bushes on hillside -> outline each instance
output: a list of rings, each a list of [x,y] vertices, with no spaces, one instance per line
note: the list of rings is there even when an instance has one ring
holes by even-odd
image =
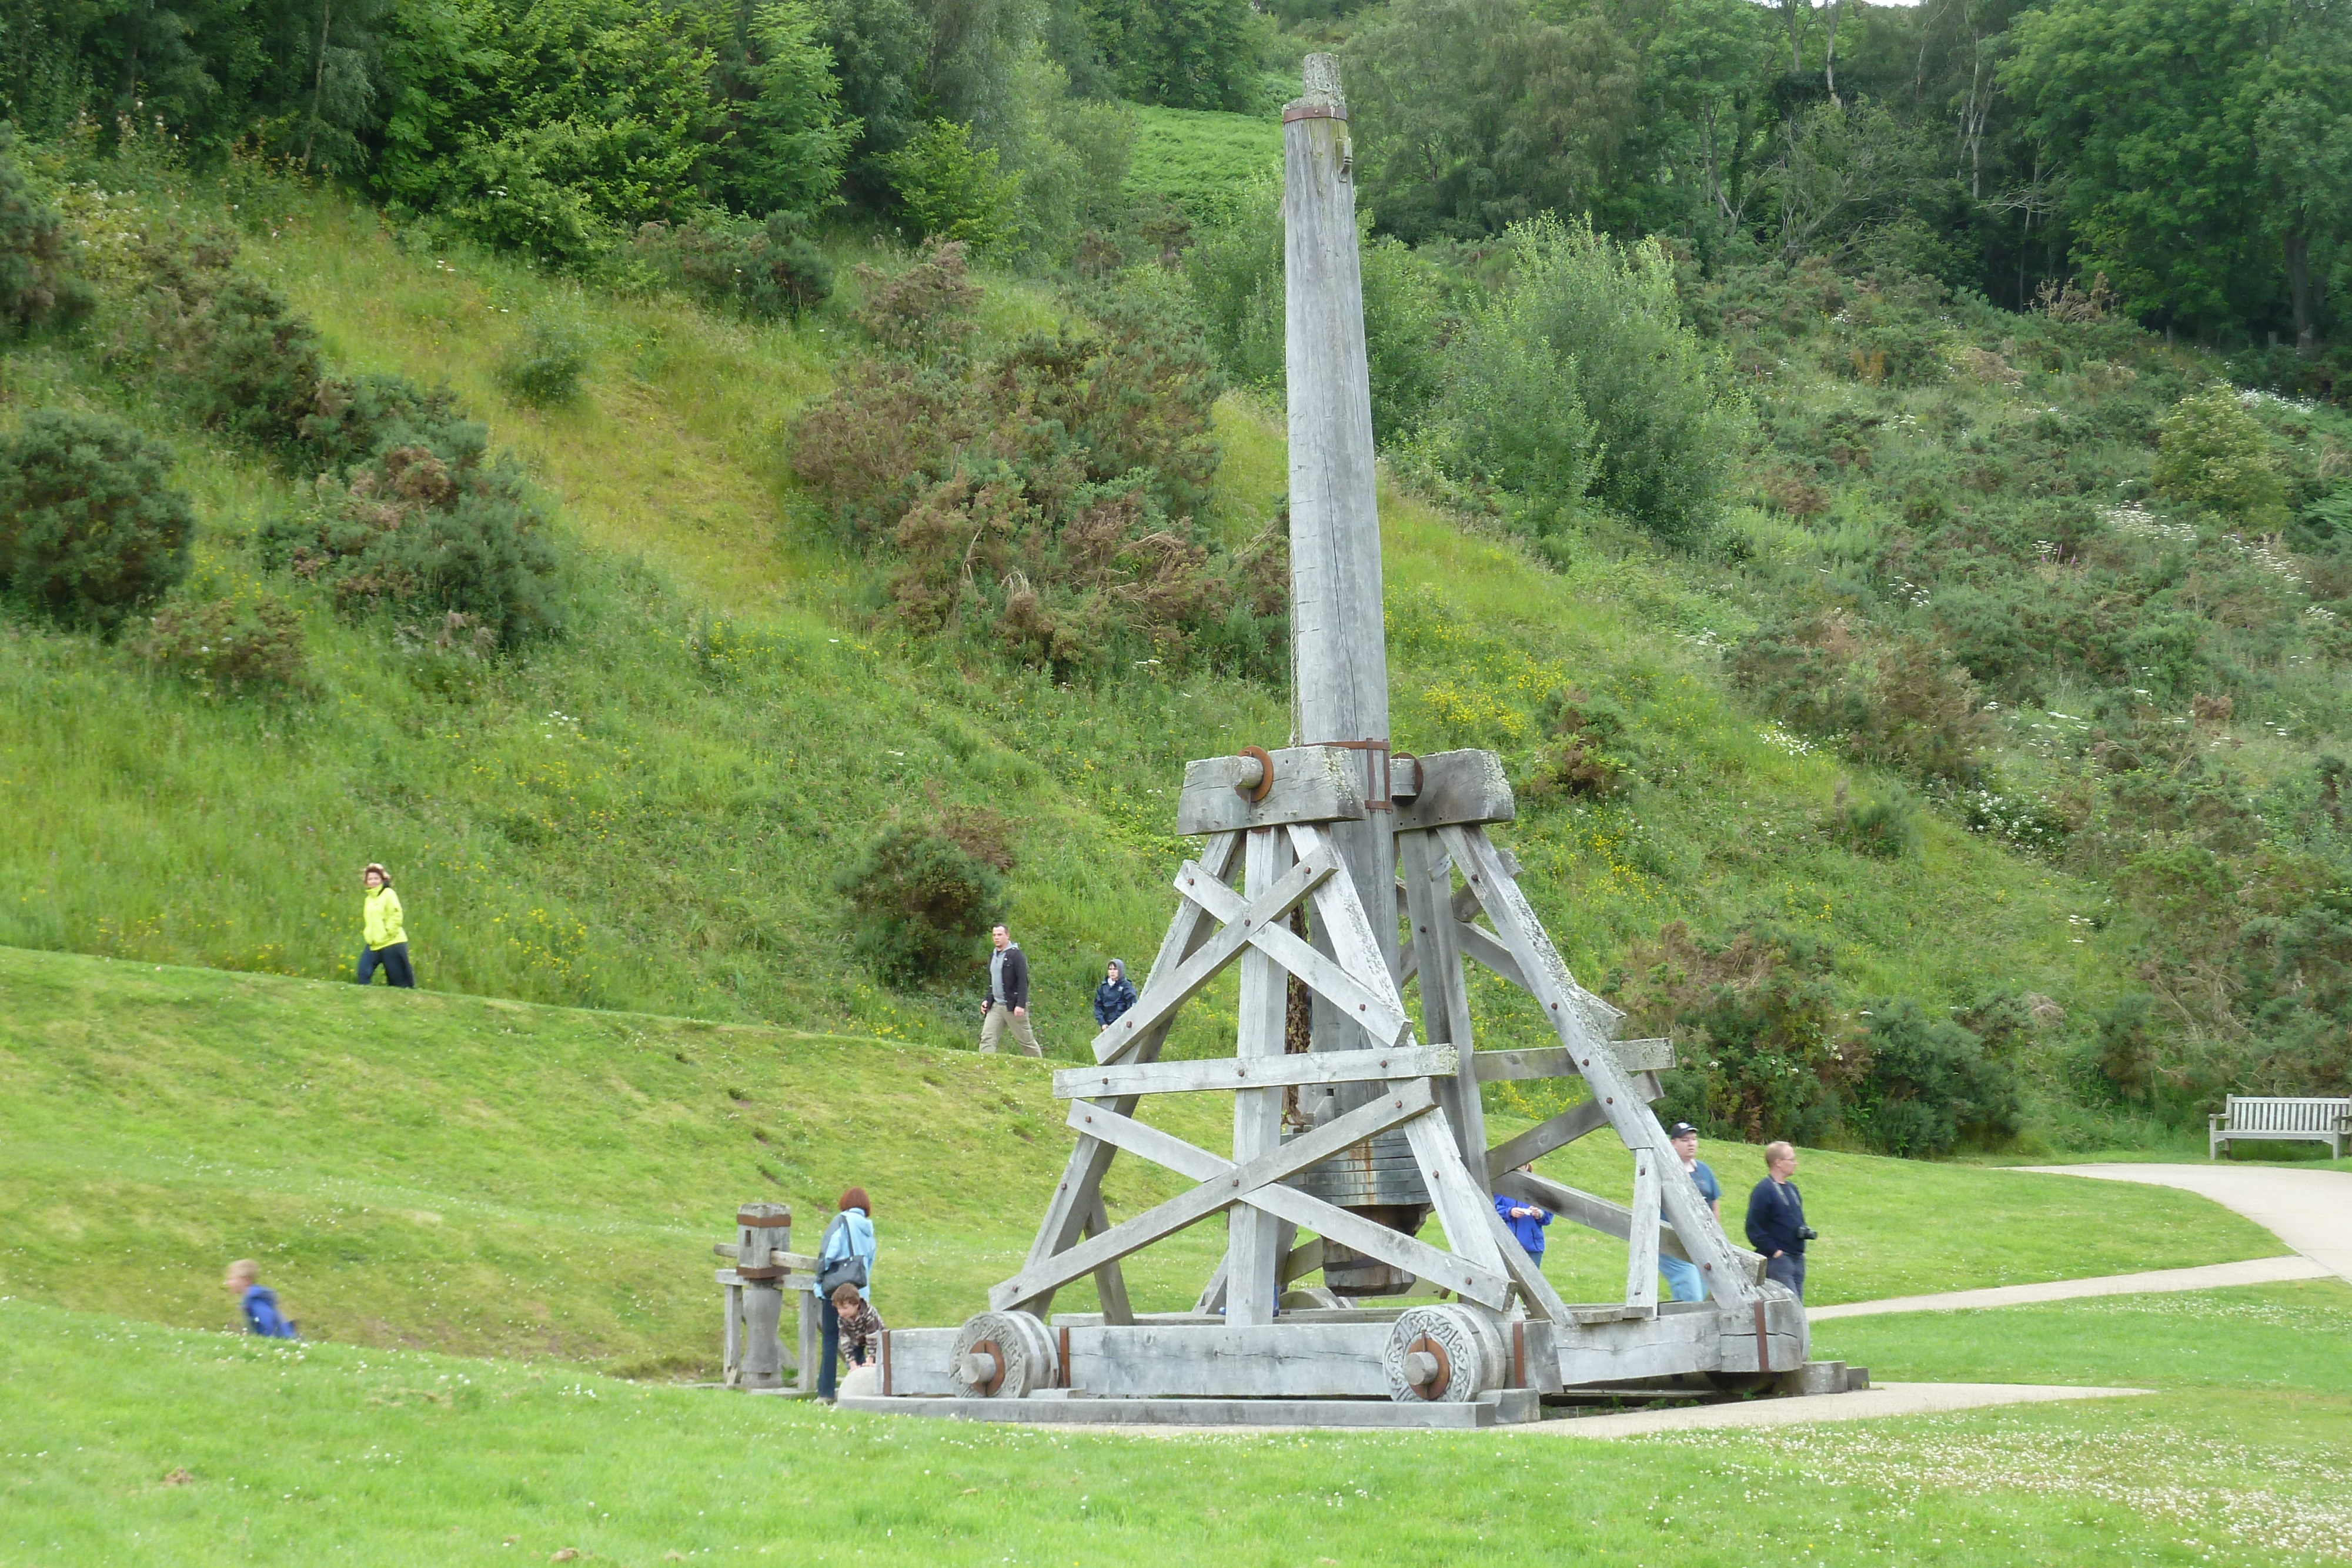
[[[280,596],[263,591],[232,595],[199,603],[169,603],[153,617],[139,651],[158,667],[205,686],[235,694],[250,689],[293,689],[305,685],[307,662],[303,627],[299,611]]]
[[[69,623],[112,631],[138,608],[181,580],[188,573],[194,515],[186,497],[167,483],[172,459],[169,450],[114,419],[53,409],[36,410],[15,434],[0,441],[0,591],[16,602]]]
[[[778,213],[761,225],[707,222],[691,225],[646,224],[638,227],[627,257],[653,277],[706,303],[740,311],[756,319],[795,318],[829,298],[834,286],[832,265],[788,214]]]
[[[590,364],[587,335],[575,319],[561,311],[538,311],[526,319],[522,333],[506,348],[495,370],[499,382],[515,399],[540,408],[555,408],[577,400],[581,382]]]
[[[864,317],[880,338],[911,351],[847,367],[832,394],[803,413],[792,431],[794,465],[852,533],[887,561],[890,609],[910,632],[961,636],[1062,674],[1102,672],[1138,660],[1207,662],[1264,674],[1277,668],[1286,589],[1286,556],[1273,529],[1239,552],[1218,549],[1193,523],[1220,462],[1210,420],[1219,384],[1199,337],[1146,300],[1108,298],[1094,302],[1092,329],[1032,336],[977,361],[942,349],[959,337],[953,303],[966,296],[958,248],[948,245],[872,296]]]
[[[384,607],[435,616],[462,614],[490,632],[499,646],[511,647],[561,626],[560,567],[547,510],[512,460],[488,456],[485,427],[446,416],[423,428],[402,426],[404,444],[388,444],[339,474],[321,474],[300,511],[270,519],[260,535],[265,561],[331,587],[347,614]]]
[[[897,824],[883,831],[835,884],[851,912],[856,956],[887,984],[904,987],[942,978],[968,963],[1004,897],[1002,871],[1010,867],[999,842],[997,855],[1005,864],[991,863],[987,844],[963,842],[943,828]]]
[[[1732,664],[1734,675],[1773,716],[1803,733],[1837,739],[1854,760],[1896,767],[1926,780],[1963,782],[1975,779],[1989,727],[1974,682],[1932,643],[1912,635],[1879,642],[1843,612],[1805,616],[1761,628],[1740,645]]]
[[[61,220],[56,211],[37,198],[15,159],[16,131],[6,120],[0,120],[0,331],[22,331],[54,319],[80,314],[91,302],[89,289],[66,266],[66,242]]]
[[[195,232],[161,225],[136,237],[132,256],[138,282],[128,311],[119,322],[108,355],[119,370],[146,382],[204,426],[238,436],[284,456],[292,456],[305,419],[315,412],[324,370],[316,329],[274,289],[235,267],[238,242],[228,232]]]
[[[973,144],[969,125],[936,119],[901,149],[881,160],[919,239],[963,243],[982,253],[1008,249],[1024,224],[1022,172],[1001,170],[998,149]]]
[[[2014,1072],[2006,1064],[1987,1054],[1981,1039],[1951,1020],[1931,1017],[1916,1000],[1881,998],[1864,1009],[1861,1057],[1867,1066],[1853,1085],[1850,1120],[1879,1150],[1911,1158],[1947,1153],[1966,1138],[1981,1141],[2011,1137],[2019,1129],[2021,1111]]]
[[[2195,511],[2215,513],[2227,524],[2262,533],[2274,532],[2286,525],[2285,493],[2263,426],[2241,405],[2232,388],[2218,384],[2182,399],[2161,423],[2153,482],[2158,495]]]

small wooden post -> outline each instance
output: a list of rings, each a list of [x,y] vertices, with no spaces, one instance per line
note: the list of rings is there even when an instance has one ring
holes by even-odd
[[[723,1286],[725,1313],[722,1365],[722,1384],[727,1386],[737,1386],[740,1379],[743,1340],[740,1319],[742,1309],[742,1288],[735,1283]]]
[[[747,1389],[782,1388],[783,1352],[780,1333],[785,1270],[770,1262],[770,1251],[791,1249],[791,1210],[788,1205],[748,1202],[738,1209],[738,1274],[742,1281],[742,1342],[739,1386]]]
[[[803,1395],[814,1396],[818,1392],[822,1365],[822,1323],[818,1295],[813,1288],[795,1291],[796,1309],[797,1389]]]
[[[1644,1148],[1633,1150],[1634,1183],[1630,1231],[1626,1304],[1654,1316],[1657,1300],[1659,1226],[1661,1190],[1660,1158],[1655,1151]]]
[[[1230,1211],[1225,1315],[1228,1325],[1259,1325],[1272,1322],[1279,1291],[1278,1270],[1285,1241],[1275,1218],[1250,1205],[1240,1205]],[[1241,959],[1238,1056],[1243,1061],[1284,1055],[1286,1005],[1286,973],[1266,954],[1253,946]],[[1279,1147],[1283,1093],[1279,1087],[1242,1090],[1235,1094],[1234,1159],[1243,1165]],[[1276,883],[1288,869],[1292,857],[1286,835],[1278,829],[1256,829],[1248,832],[1244,872],[1249,895],[1255,898]]]

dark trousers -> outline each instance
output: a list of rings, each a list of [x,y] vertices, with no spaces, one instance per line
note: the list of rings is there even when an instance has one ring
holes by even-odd
[[[835,1397],[840,1351],[840,1314],[829,1298],[820,1301],[823,1339],[818,1389],[820,1396],[829,1402]]]
[[[390,986],[413,989],[415,984],[405,941],[390,945],[381,949],[370,949],[363,945],[357,967],[356,980],[359,985],[371,985],[374,971],[381,965]]]
[[[1785,1252],[1767,1260],[1766,1278],[1787,1286],[1801,1301],[1807,1264],[1803,1256]]]

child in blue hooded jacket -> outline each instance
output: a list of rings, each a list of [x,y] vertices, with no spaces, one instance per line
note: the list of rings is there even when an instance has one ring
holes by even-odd
[[[222,1285],[236,1294],[250,1332],[256,1335],[286,1340],[299,1340],[296,1325],[282,1315],[274,1291],[257,1283],[257,1263],[251,1260],[239,1260],[230,1264]]]
[[[1535,1204],[1497,1194],[1493,1197],[1496,1211],[1532,1261],[1540,1267],[1546,1245],[1544,1230],[1554,1219],[1553,1213]],[[1530,1167],[1522,1166],[1522,1172],[1529,1171]]]

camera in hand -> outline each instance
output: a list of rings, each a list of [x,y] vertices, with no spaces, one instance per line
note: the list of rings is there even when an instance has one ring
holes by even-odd
[[[1796,1233],[1799,1239],[1809,1242],[1819,1239],[1819,1232],[1810,1226],[1804,1226],[1801,1225],[1797,1229]]]

